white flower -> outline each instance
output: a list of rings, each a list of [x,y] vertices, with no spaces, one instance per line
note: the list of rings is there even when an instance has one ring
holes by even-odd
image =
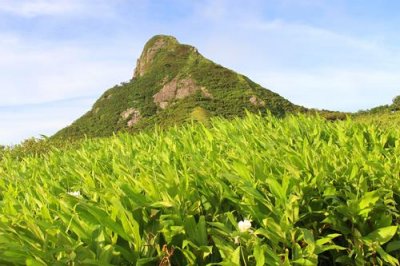
[[[239,243],[240,245],[240,238],[241,237],[238,236],[234,237],[234,243],[238,245]]]
[[[249,231],[249,230],[251,227],[251,221],[246,219],[242,221],[241,220],[238,224],[239,230],[241,232],[245,232]]]
[[[66,193],[72,196],[77,197],[81,196],[81,195],[80,191],[71,191]]]

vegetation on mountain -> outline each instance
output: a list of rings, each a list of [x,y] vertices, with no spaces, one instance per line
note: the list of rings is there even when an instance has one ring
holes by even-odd
[[[396,96],[393,100],[391,107],[391,109],[395,111],[399,111],[400,109],[400,96]]]
[[[163,127],[184,123],[193,119],[192,114],[199,110],[203,110],[203,120],[216,116],[231,118],[244,115],[246,110],[251,112],[263,114],[270,112],[280,117],[287,113],[298,111],[305,111],[305,108],[297,106],[275,93],[260,86],[244,76],[223,67],[205,58],[192,46],[180,44],[174,37],[161,35],[157,35],[148,41],[137,63],[133,79],[112,88],[105,92],[95,104],[92,109],[68,127],[64,128],[54,136],[54,138],[93,137],[100,137],[109,136],[118,131],[127,131],[131,132],[151,128],[157,125]],[[124,115],[128,110],[132,110],[129,116]]]
[[[250,115],[242,119],[225,120],[212,118],[207,125],[196,123],[164,130],[154,129],[147,133],[122,134],[108,138],[83,140],[78,148],[61,150],[54,149],[40,156],[28,155],[21,160],[5,154],[0,165],[0,265],[343,265],[399,265],[400,252],[398,222],[400,212],[399,155],[400,134],[398,130],[371,124],[355,123],[350,120],[330,122],[316,116],[287,116],[281,120],[271,115],[264,117]],[[196,117],[205,117],[203,109],[196,109]]]
[[[18,160],[22,160],[26,157],[33,156],[42,156],[54,150],[65,150],[74,148],[78,148],[80,144],[80,140],[75,140],[69,139],[68,141],[56,139],[51,139],[47,137],[43,136],[40,138],[31,138],[27,139],[16,145],[12,146],[0,146],[0,161],[5,154],[9,157]]]
[[[398,97],[393,98],[392,104],[388,105],[383,105],[379,106],[366,110],[360,111],[352,115],[354,121],[369,124],[367,123],[372,123],[383,126],[395,128],[400,126],[400,96],[396,96]]]
[[[400,110],[400,96],[393,97],[392,104],[388,105],[382,105],[366,110],[362,110],[354,114],[357,116],[358,115],[369,115],[386,113],[391,112],[395,112]]]

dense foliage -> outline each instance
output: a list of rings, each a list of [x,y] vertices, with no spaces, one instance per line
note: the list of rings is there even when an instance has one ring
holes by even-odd
[[[398,228],[400,193],[400,131],[372,124],[354,123],[350,120],[331,122],[316,117],[290,116],[283,118],[250,116],[230,121],[213,119],[208,126],[199,123],[165,131],[156,129],[149,133],[141,133],[134,136],[126,134],[103,139],[83,141],[77,149],[58,150],[54,149],[41,156],[30,155],[20,160],[11,157],[6,153],[0,163],[0,265],[262,265],[399,265],[400,251],[400,236]]]
[[[266,114],[268,111],[280,117],[286,113],[305,109],[291,103],[277,94],[264,88],[250,80],[246,77],[219,65],[203,57],[194,47],[178,43],[175,38],[168,36],[154,36],[144,47],[144,55],[158,40],[163,39],[168,44],[158,50],[148,67],[145,74],[137,77],[128,82],[119,85],[106,91],[94,105],[92,109],[68,127],[57,133],[55,138],[71,138],[87,136],[92,137],[110,136],[116,131],[135,131],[152,128],[156,124],[165,127],[177,124],[181,124],[192,119],[191,115],[194,110],[200,108],[204,109],[208,117],[218,116],[228,118],[244,115],[246,110],[256,113]],[[206,97],[199,91],[193,95],[176,101],[167,108],[162,109],[155,104],[153,96],[162,89],[163,85],[176,78],[180,79],[189,78],[194,80],[197,85],[205,88],[213,97]],[[130,108],[134,108],[140,112],[142,119],[130,129],[126,120],[121,118],[121,113]],[[265,103],[261,106],[253,105],[249,99],[253,96]]]
[[[400,125],[400,111],[381,111],[383,112],[372,113],[368,113],[358,114],[354,115],[354,121],[364,123],[366,124],[373,123],[376,125],[382,126],[388,128],[398,129]]]
[[[361,116],[376,115],[388,113],[393,112],[400,111],[400,96],[393,97],[392,104],[381,105],[367,110],[362,110],[354,114],[357,116]]]
[[[400,111],[400,96],[396,96],[393,100],[392,105],[391,104],[392,110],[398,111],[399,109]]]
[[[398,96],[393,99],[392,105],[384,105],[380,106],[367,110],[358,112],[352,115],[353,119],[358,122],[369,124],[370,123],[374,123],[375,125],[382,126],[386,128],[390,128],[397,129],[400,125],[400,96]]]
[[[57,149],[70,149],[79,147],[81,141],[75,140],[71,140],[67,141],[54,139],[50,139],[47,137],[43,136],[40,138],[30,138],[23,141],[20,144],[12,146],[0,146],[0,159],[6,155],[10,158],[18,160],[21,160],[26,157],[31,156],[41,156],[45,155],[51,151]]]

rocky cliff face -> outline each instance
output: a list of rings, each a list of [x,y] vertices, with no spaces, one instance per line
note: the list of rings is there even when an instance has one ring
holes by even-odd
[[[106,91],[94,105],[92,109],[68,127],[63,129],[54,136],[57,137],[78,137],[87,136],[91,137],[108,136],[118,131],[136,131],[157,125],[162,126],[167,126],[184,123],[191,120],[204,121],[214,116],[230,118],[244,115],[246,111],[254,112],[262,114],[269,112],[281,116],[288,112],[294,112],[302,109],[275,93],[260,86],[246,77],[212,62],[201,55],[195,47],[179,43],[175,37],[163,35],[157,35],[150,39],[146,44],[139,58],[131,81],[114,87]]]
[[[205,87],[201,87],[197,85],[195,81],[190,77],[179,79],[176,76],[174,79],[167,83],[163,85],[162,89],[153,96],[154,100],[154,103],[162,109],[165,109],[169,104],[175,100],[183,99],[190,96],[194,94],[198,91],[201,91],[202,95],[208,98],[212,98],[212,96]]]
[[[147,44],[146,44],[140,57],[137,61],[136,68],[135,67],[133,78],[135,78],[143,76],[148,68],[149,68],[154,59],[156,55],[161,49],[165,49],[171,51],[178,45],[178,41],[173,36],[158,35],[149,40]]]

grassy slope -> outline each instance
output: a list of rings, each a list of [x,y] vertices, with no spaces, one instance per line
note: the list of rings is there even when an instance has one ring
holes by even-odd
[[[199,124],[134,135],[122,135],[104,139],[84,141],[77,150],[55,151],[41,157],[28,156],[20,162],[6,156],[0,163],[0,229],[0,264],[46,263],[50,265],[63,265],[74,262],[78,265],[114,265],[140,262],[155,265],[168,258],[173,265],[204,264],[212,262],[223,262],[227,265],[262,265],[267,262],[271,265],[317,265],[333,265],[332,261],[339,260],[343,265],[380,264],[398,265],[400,236],[397,231],[400,197],[399,173],[400,169],[400,134],[398,130],[348,121],[331,123],[319,118],[289,116],[284,119],[252,116],[231,121],[215,120],[209,129]],[[238,222],[246,218],[252,221],[252,232],[239,232]],[[79,191],[83,196],[77,197],[68,195],[68,191]],[[174,247],[173,255],[168,257]]]
[[[397,129],[400,125],[400,112],[398,111],[393,112],[388,110],[387,111],[383,111],[378,113],[370,113],[356,114],[353,119],[358,122],[364,123],[369,124],[367,123],[372,123],[383,126],[388,127],[397,127]]]
[[[144,51],[151,47],[158,38],[167,38],[168,46],[161,49],[156,55],[153,61],[146,71],[145,75],[110,89],[96,102],[91,110],[71,125],[56,134],[54,138],[67,137],[81,137],[85,135],[92,137],[110,136],[114,132],[124,130],[134,131],[152,127],[156,124],[163,126],[169,126],[191,120],[191,113],[197,108],[202,108],[207,116],[219,116],[227,118],[243,115],[246,109],[252,112],[266,113],[268,109],[274,114],[281,116],[287,112],[302,110],[277,94],[265,89],[243,76],[214,63],[200,55],[194,47],[180,44],[173,37],[163,36],[156,36],[146,44]],[[184,78],[189,77],[195,80],[198,86],[204,86],[213,95],[213,99],[206,98],[199,93],[179,101],[174,105],[164,110],[157,107],[153,101],[153,96],[162,88],[163,82],[171,80],[176,77]],[[126,121],[121,118],[120,114],[131,107],[138,108],[144,118],[132,129],[126,128]],[[256,107],[248,101],[253,94],[266,102],[266,107]]]
[[[396,96],[393,100],[392,104],[388,105],[383,105],[367,110],[358,112],[352,115],[354,120],[363,123],[372,123],[387,127],[396,127],[400,126],[400,96]]]

